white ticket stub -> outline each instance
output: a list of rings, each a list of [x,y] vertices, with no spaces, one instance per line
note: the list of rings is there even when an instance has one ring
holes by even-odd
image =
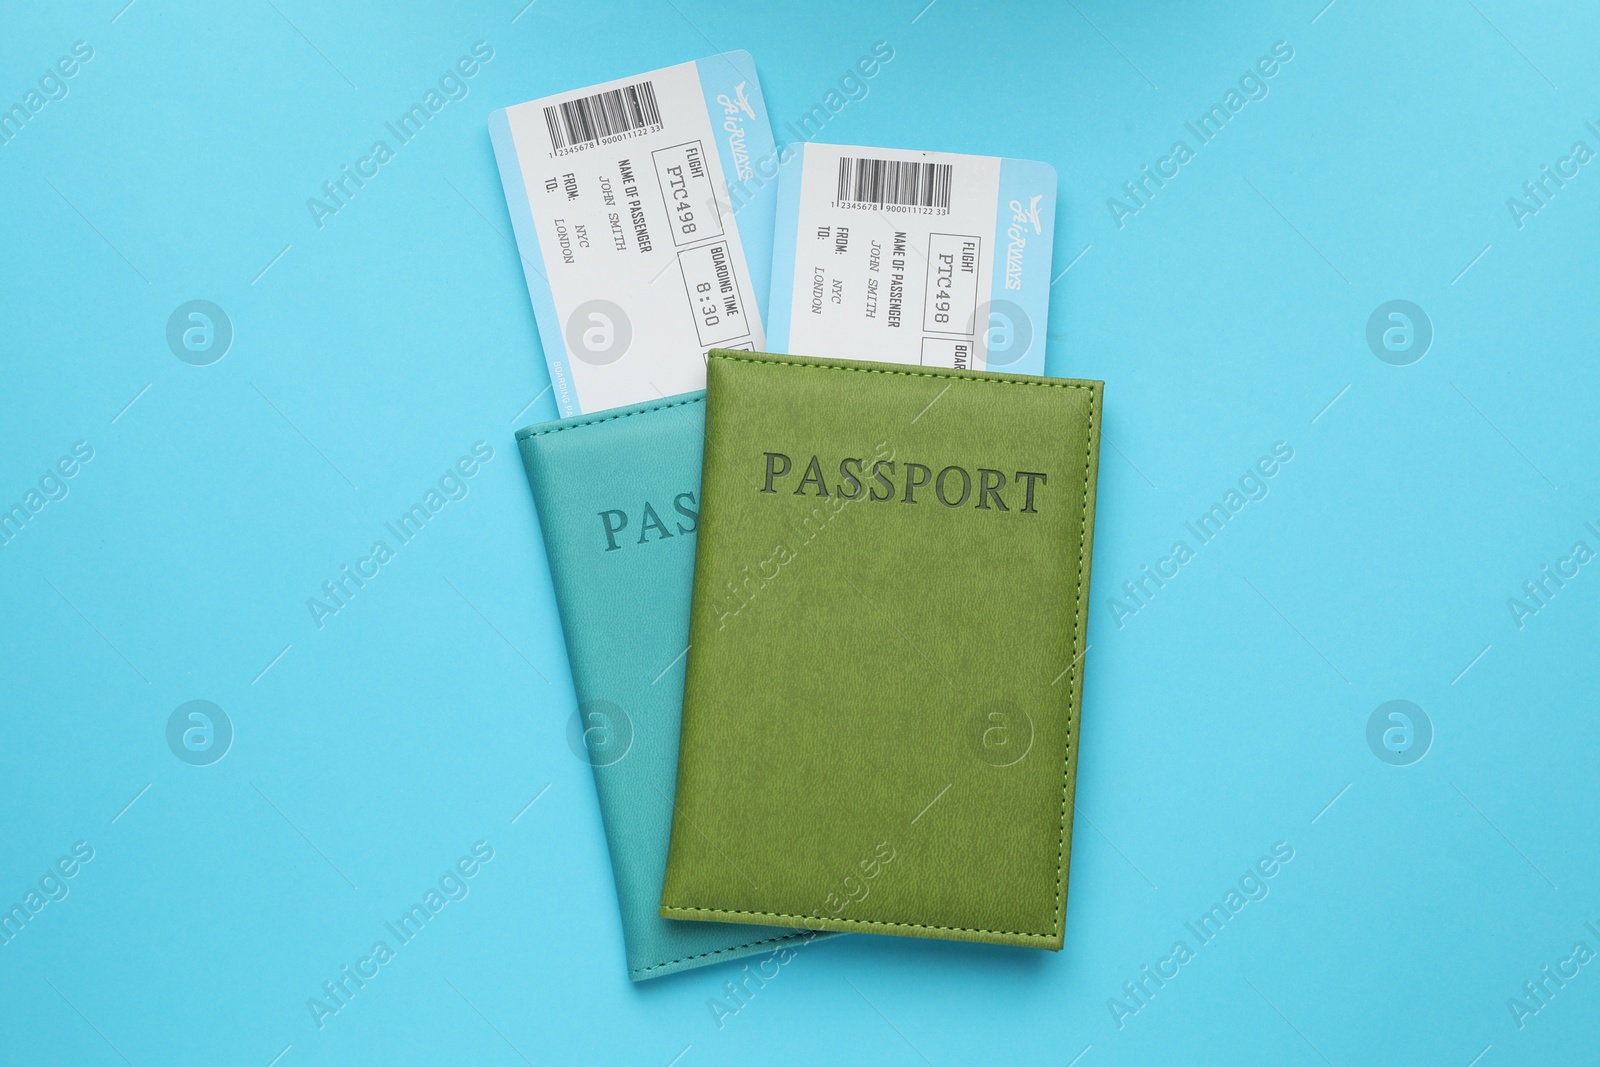
[[[564,417],[704,388],[706,351],[712,347],[761,349],[766,344],[760,308],[769,286],[771,228],[777,190],[759,190],[733,210],[727,186],[750,179],[753,161],[774,154],[773,139],[753,63],[747,52],[732,52],[506,108],[490,115],[490,131],[559,412]]]
[[[992,157],[806,143],[781,166],[768,326],[769,345],[775,351],[923,365],[1043,374],[1057,179],[1049,164]]]

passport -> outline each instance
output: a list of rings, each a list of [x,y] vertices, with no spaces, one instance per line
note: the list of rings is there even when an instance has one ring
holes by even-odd
[[[1060,949],[1063,940],[1083,677],[1103,382],[714,350],[709,357],[703,474],[675,806],[660,915],[673,918],[944,938]]]
[[[704,415],[703,391],[529,427],[516,434],[540,518],[579,707],[568,741],[592,768],[620,907],[629,976],[636,981],[738,957],[778,950],[817,936],[758,926],[680,922],[657,915],[672,813],[693,559],[697,536]]]

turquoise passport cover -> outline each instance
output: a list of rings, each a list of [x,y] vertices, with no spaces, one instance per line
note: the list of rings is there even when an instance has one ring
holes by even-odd
[[[769,927],[671,920],[658,916],[671,829],[704,439],[703,391],[529,427],[516,434],[541,522],[578,700],[583,751],[593,769],[620,905],[629,976],[638,981],[727,959],[772,951],[822,935]]]

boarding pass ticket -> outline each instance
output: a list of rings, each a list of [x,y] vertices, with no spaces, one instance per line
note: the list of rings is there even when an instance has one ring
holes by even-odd
[[[772,351],[885,361],[906,364],[1043,374],[1057,179],[1049,164],[993,157],[808,143],[798,147],[781,165],[767,334]]]
[[[704,388],[706,351],[712,347],[761,349],[766,344],[760,307],[768,291],[775,187],[752,182],[755,162],[775,159],[772,134],[753,62],[746,52],[731,52],[502,109],[490,115],[490,132],[559,412],[564,417]],[[736,212],[729,198],[730,181],[741,189]]]

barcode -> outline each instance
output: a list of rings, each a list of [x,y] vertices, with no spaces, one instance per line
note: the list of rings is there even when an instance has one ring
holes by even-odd
[[[543,108],[553,148],[558,151],[599,142],[603,138],[662,125],[652,82],[643,82]]]
[[[842,157],[839,162],[837,201],[871,205],[881,208],[888,205],[949,210],[953,165],[880,159]]]

